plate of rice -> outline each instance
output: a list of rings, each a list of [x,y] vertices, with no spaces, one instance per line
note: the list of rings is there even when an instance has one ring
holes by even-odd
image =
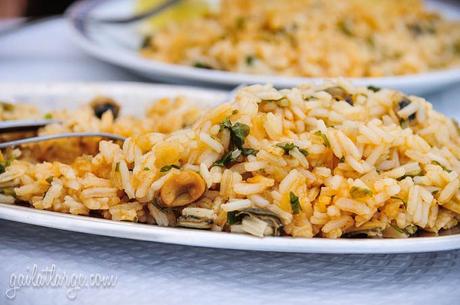
[[[315,85],[303,85],[289,89],[276,90],[270,85],[248,86],[229,96],[226,92],[175,86],[126,83],[80,84],[0,84],[1,120],[51,118],[58,121],[38,130],[39,136],[67,132],[107,132],[127,137],[122,143],[97,138],[63,139],[9,148],[2,151],[0,157],[0,218],[73,231],[160,242],[223,248],[274,251],[332,253],[388,253],[434,251],[460,248],[458,222],[460,218],[460,132],[458,122],[432,109],[432,105],[422,98],[387,89],[354,86],[344,81],[338,80]],[[27,134],[1,135],[1,142],[31,135]]]
[[[407,0],[369,0],[325,1],[310,0],[294,1],[272,0],[224,0],[220,1],[198,0],[185,1],[155,18],[142,24],[124,25],[108,25],[87,21],[92,18],[127,15],[160,1],[154,0],[139,2],[124,0],[111,1],[82,1],[69,10],[68,15],[74,39],[84,50],[102,60],[119,65],[156,80],[234,86],[239,84],[270,83],[278,87],[291,87],[307,82],[318,82],[323,78],[345,77],[357,85],[372,85],[400,90],[414,94],[427,93],[460,81],[460,7],[438,1]]]

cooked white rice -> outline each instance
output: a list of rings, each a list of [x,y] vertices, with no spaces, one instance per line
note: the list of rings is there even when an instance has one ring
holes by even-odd
[[[435,233],[456,226],[460,215],[460,137],[457,123],[434,110],[424,99],[390,90],[358,87],[339,81],[316,86],[306,85],[291,89],[276,90],[268,85],[256,85],[241,89],[233,100],[204,113],[190,128],[180,129],[165,135],[146,130],[135,133],[121,145],[107,141],[99,141],[99,151],[93,157],[81,156],[69,164],[53,161],[42,162],[18,157],[18,152],[4,152],[2,162],[5,170],[0,176],[1,202],[26,204],[36,208],[74,214],[104,217],[108,219],[252,234],[258,236],[277,235],[336,238],[364,234],[371,237],[406,237],[423,232]],[[108,131],[121,129],[115,120]],[[31,148],[25,147],[20,150],[25,156]]]
[[[422,0],[298,0],[294,1],[278,0],[221,0],[219,9],[210,11],[198,17],[186,19],[172,19],[161,27],[156,23],[149,31],[140,53],[145,57],[166,62],[203,68],[247,73],[321,77],[349,76],[354,77],[375,77],[410,74],[449,68],[460,65],[460,22],[444,19],[440,15],[425,8]],[[315,109],[316,114],[328,115],[321,109]],[[408,107],[407,112],[414,110]]]

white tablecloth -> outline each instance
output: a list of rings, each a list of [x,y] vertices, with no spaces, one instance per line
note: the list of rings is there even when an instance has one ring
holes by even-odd
[[[406,255],[314,255],[252,252],[209,249],[126,240],[61,231],[0,220],[0,304],[138,304],[197,304],[201,305],[228,304],[335,304],[408,304],[427,305],[460,304],[460,251]],[[21,30],[13,35],[0,36],[0,81],[102,81],[109,80],[146,81],[130,73],[97,61],[84,54],[69,41],[67,25],[60,18]],[[436,108],[453,116],[460,117],[460,89],[453,89],[430,97]],[[110,287],[83,287],[78,290],[79,284],[45,282],[49,279],[79,279],[87,283],[98,276],[116,279]]]

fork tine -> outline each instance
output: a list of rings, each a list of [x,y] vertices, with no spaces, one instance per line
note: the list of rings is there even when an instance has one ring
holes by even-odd
[[[20,132],[29,131],[33,131],[45,126],[49,124],[57,123],[61,123],[60,122],[59,120],[45,119],[40,119],[38,120],[21,120],[1,121],[0,124],[0,133]]]
[[[109,139],[113,140],[124,141],[125,139],[124,137],[117,135],[108,133],[96,132],[82,132],[78,133],[66,133],[56,134],[41,136],[27,138],[16,140],[0,143],[0,149],[2,149],[10,147],[14,147],[20,145],[34,143],[65,138],[93,137],[100,137]]]

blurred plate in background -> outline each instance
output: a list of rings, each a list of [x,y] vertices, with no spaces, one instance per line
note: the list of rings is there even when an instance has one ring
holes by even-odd
[[[278,87],[292,87],[301,83],[310,82],[318,82],[320,78],[293,77],[270,75],[259,75],[213,70],[208,70],[180,65],[170,64],[141,57],[137,51],[143,38],[139,29],[139,25],[104,25],[87,21],[87,16],[124,16],[135,13],[136,2],[131,0],[94,1],[87,0],[78,3],[70,8],[68,12],[69,22],[72,29],[74,39],[79,46],[88,53],[106,62],[126,68],[154,80],[201,85],[227,86],[235,86],[240,84],[265,83],[270,83]],[[349,78],[356,85],[370,85],[391,88],[404,91],[413,94],[424,94],[436,91],[460,81],[460,68],[402,76],[366,78]],[[437,1],[427,1],[428,6],[439,11],[448,18],[455,19],[460,19],[460,5],[448,4]]]

